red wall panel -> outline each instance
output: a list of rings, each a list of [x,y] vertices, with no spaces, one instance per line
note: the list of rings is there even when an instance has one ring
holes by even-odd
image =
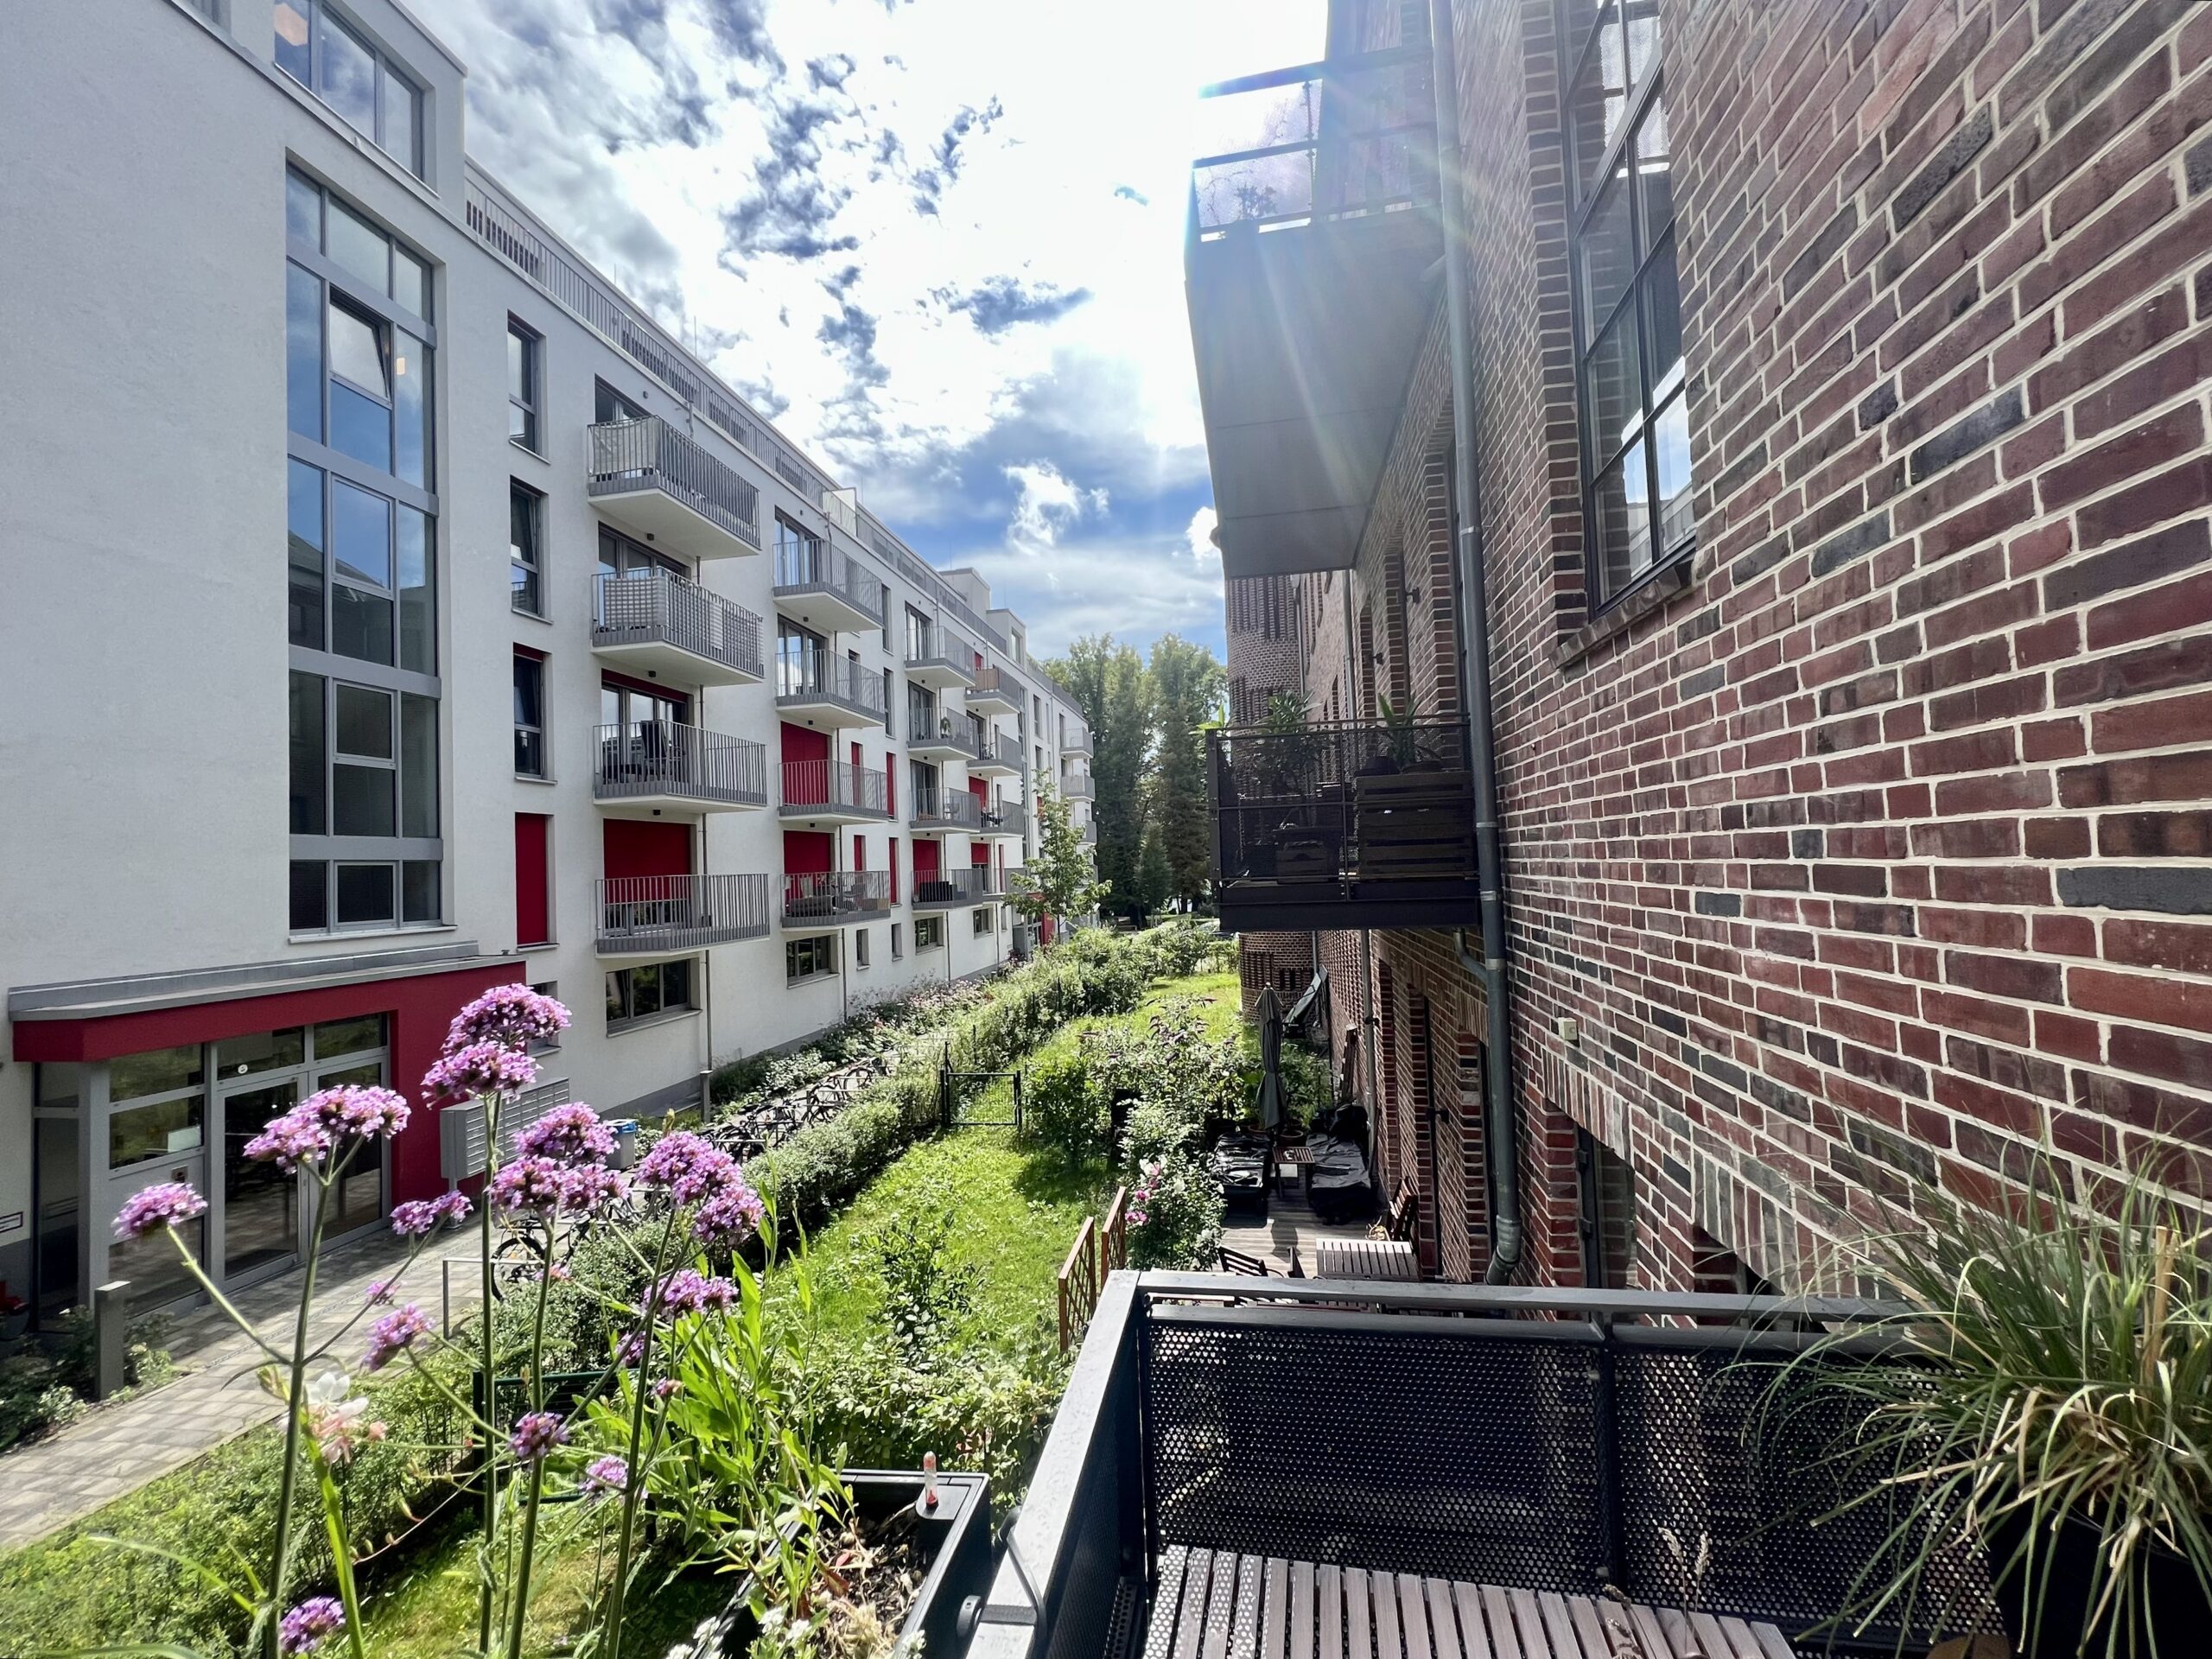
[[[603,874],[609,879],[691,874],[691,833],[688,825],[647,820],[607,819],[603,830]]]
[[[834,867],[833,836],[828,833],[806,831],[785,831],[784,836],[784,868],[786,874],[803,874],[830,872]]]
[[[550,863],[549,850],[550,818],[548,815],[520,813],[515,815],[515,881],[516,937],[518,946],[548,943],[552,938],[549,880]]]

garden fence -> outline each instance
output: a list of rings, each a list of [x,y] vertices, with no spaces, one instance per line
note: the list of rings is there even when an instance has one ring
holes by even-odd
[[[1124,1186],[1116,1189],[1102,1220],[1086,1217],[1057,1276],[1059,1346],[1063,1354],[1071,1353],[1082,1338],[1102,1293],[1107,1274],[1128,1265],[1127,1215],[1128,1190]]]

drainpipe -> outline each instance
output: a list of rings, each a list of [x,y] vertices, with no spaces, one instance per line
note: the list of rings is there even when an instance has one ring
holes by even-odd
[[[1451,0],[1431,0],[1432,56],[1451,372],[1459,594],[1457,620],[1469,726],[1481,925],[1480,956],[1469,951],[1465,929],[1458,937],[1459,959],[1484,983],[1486,1006],[1485,1166],[1490,1198],[1491,1255],[1484,1282],[1507,1283],[1519,1264],[1522,1249],[1516,1119],[1513,1101],[1509,965],[1491,675],[1486,588],[1474,452],[1471,298],[1463,250],[1468,245]]]

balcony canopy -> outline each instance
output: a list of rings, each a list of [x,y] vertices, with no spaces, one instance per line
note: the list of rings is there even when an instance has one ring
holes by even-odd
[[[1414,355],[1433,304],[1442,254],[1427,48],[1424,44],[1249,76],[1207,89],[1214,125],[1230,147],[1193,163],[1185,286],[1226,576],[1238,577],[1349,567],[1397,422]]]

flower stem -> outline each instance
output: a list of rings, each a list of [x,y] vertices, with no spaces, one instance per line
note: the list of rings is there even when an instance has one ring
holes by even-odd
[[[497,1096],[486,1096],[481,1101],[486,1115],[486,1155],[483,1185],[479,1199],[479,1234],[480,1276],[480,1334],[485,1440],[481,1466],[481,1523],[485,1564],[480,1573],[480,1587],[477,1654],[490,1653],[495,1589],[488,1555],[496,1537],[498,1517],[497,1475],[498,1413],[494,1386],[493,1289],[490,1178],[497,1160]]]
[[[524,1514],[519,1562],[508,1592],[507,1659],[519,1659],[529,1594],[543,1471],[542,1455],[532,1465]],[[537,1414],[544,1409],[543,1348],[545,1318],[553,1276],[554,1247],[552,1227],[557,1224],[556,1220],[547,1224],[527,1367],[531,1412]]]
[[[318,1169],[316,1175],[315,1213],[297,1309],[286,1393],[286,1428],[282,1461],[269,1593],[272,1608],[265,1640],[269,1659],[278,1659],[278,1621],[283,1611],[287,1577],[290,1565],[290,1528],[303,1420],[302,1400],[312,1300],[328,1209],[328,1177]]]
[[[317,1454],[316,1463],[324,1506],[326,1527],[333,1554],[334,1567],[346,1616],[346,1629],[352,1659],[365,1659],[365,1636],[353,1567],[347,1543],[341,1495],[327,1460]]]
[[[636,1514],[645,1482],[645,1471],[639,1459],[651,1389],[650,1369],[657,1309],[654,1302],[681,1208],[671,1200],[669,1217],[649,1270],[645,1289],[641,1348],[637,1366],[627,1447],[628,1462],[613,1572],[608,1590],[601,1648],[595,1659],[620,1659],[627,1577],[630,1568]]]

